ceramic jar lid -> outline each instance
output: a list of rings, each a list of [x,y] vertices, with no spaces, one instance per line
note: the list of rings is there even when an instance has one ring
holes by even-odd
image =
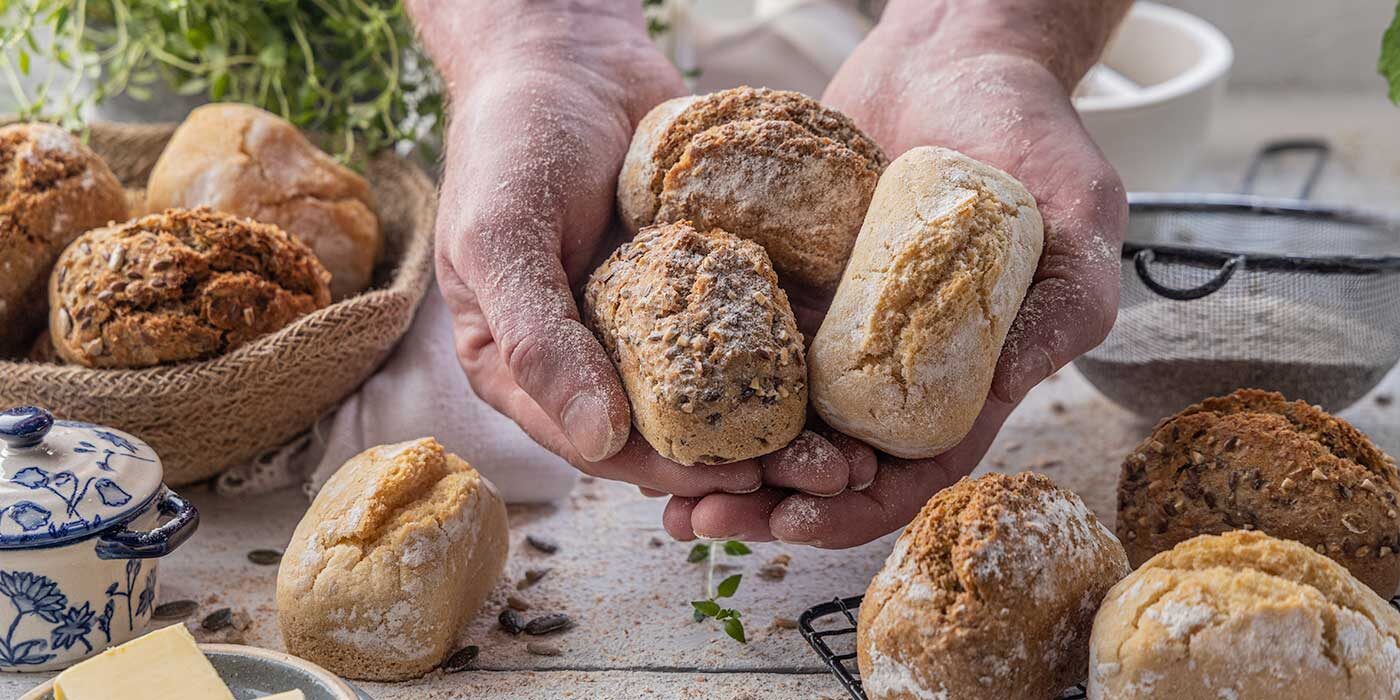
[[[0,528],[0,549],[41,547],[80,538],[109,527],[143,510],[160,491],[164,473],[157,455],[146,443],[123,431],[78,422],[55,420],[48,411],[34,407],[18,407],[0,413]]]

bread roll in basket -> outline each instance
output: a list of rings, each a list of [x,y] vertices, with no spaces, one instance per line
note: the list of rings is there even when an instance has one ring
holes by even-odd
[[[385,238],[385,252],[371,289],[305,316],[278,331],[213,359],[133,370],[106,370],[0,359],[0,406],[43,405],[59,417],[118,427],[149,442],[164,458],[166,482],[173,486],[206,479],[284,443],[310,427],[373,373],[407,330],[431,280],[432,240],[436,203],[434,184],[419,166],[390,152],[371,160],[366,171]],[[141,190],[176,125],[97,124],[91,126],[91,145],[129,190]]]

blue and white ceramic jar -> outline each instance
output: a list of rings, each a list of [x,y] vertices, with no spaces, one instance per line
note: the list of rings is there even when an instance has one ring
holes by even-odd
[[[157,599],[157,560],[183,543],[197,528],[198,515],[193,505],[162,485],[163,471],[158,457],[146,443],[123,431],[56,419],[42,408],[22,407],[0,413],[0,623],[0,671],[53,671],[143,634]]]

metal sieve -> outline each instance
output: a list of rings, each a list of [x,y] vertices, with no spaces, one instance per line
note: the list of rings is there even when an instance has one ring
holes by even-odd
[[[1400,359],[1400,220],[1374,213],[1323,206],[1307,201],[1331,151],[1324,141],[1300,140],[1267,144],[1253,157],[1238,195],[1131,193],[1127,238],[1122,255],[1122,296],[1116,325],[1104,343],[1074,362],[1079,371],[1108,399],[1154,421],[1207,397],[1226,394],[1240,387],[1268,389],[1339,412],[1369,392]],[[1313,161],[1296,199],[1263,198],[1252,194],[1256,177],[1268,161],[1289,154],[1312,156]]]

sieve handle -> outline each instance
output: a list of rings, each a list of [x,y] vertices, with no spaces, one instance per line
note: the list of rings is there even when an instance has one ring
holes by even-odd
[[[1265,163],[1287,153],[1312,153],[1313,160],[1308,172],[1300,186],[1296,199],[1303,200],[1309,199],[1330,156],[1331,148],[1327,141],[1320,139],[1303,138],[1299,139],[1281,140],[1267,143],[1256,152],[1246,170],[1239,189],[1239,194],[1253,194],[1257,176]]]
[[[1134,261],[1136,271],[1143,284],[1160,296],[1177,301],[1185,301],[1199,299],[1209,295],[1224,287],[1244,261],[1244,255],[1237,255],[1228,259],[1212,279],[1197,287],[1184,289],[1168,287],[1153,279],[1148,266],[1155,260],[1155,252],[1150,249],[1144,249],[1135,254]]]

